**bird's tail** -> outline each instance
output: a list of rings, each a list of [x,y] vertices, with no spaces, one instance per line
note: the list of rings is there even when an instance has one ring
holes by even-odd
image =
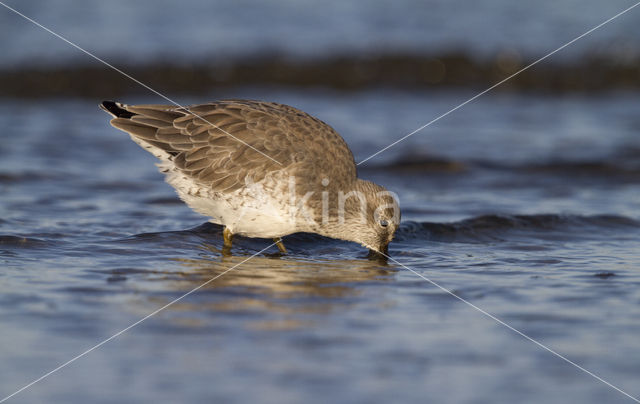
[[[127,110],[128,105],[112,101],[104,101],[100,104],[100,108],[117,118],[130,118],[135,115],[135,114]]]

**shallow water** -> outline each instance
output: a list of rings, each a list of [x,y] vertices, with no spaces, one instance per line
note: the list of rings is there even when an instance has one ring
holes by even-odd
[[[107,123],[108,117],[92,103],[62,99],[28,103],[13,100],[0,102],[0,263],[0,316],[3,330],[0,334],[0,397],[8,394],[212,278],[221,277],[20,394],[10,402],[212,401],[311,402],[630,402],[625,396],[563,361],[395,263],[370,262],[361,246],[307,234],[285,237],[289,255],[277,256],[275,247],[241,265],[270,241],[237,238],[233,257],[220,257],[221,230],[185,207],[153,167],[154,159]],[[404,221],[390,250],[393,258],[633,395],[640,395],[637,379],[640,369],[640,216],[640,141],[636,135],[640,125],[631,94],[610,94],[594,98],[496,95],[479,100],[360,167],[360,175],[383,184],[400,194]],[[413,93],[379,90],[350,94],[246,89],[222,95],[268,99],[293,104],[329,122],[346,137],[358,161],[466,98],[469,93]],[[132,104],[150,99],[127,99]]]

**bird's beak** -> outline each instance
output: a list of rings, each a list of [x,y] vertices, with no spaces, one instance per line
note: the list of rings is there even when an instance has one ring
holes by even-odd
[[[378,250],[370,249],[367,258],[371,259],[380,260],[384,260],[386,261],[388,257],[388,243],[387,245],[381,246],[380,246]]]
[[[381,245],[380,252],[383,253],[381,254],[388,255],[388,242],[386,245],[382,246]]]

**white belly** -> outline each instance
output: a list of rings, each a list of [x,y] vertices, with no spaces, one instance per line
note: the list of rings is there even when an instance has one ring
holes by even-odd
[[[195,211],[210,218],[210,222],[225,225],[232,233],[250,237],[275,238],[303,230],[296,225],[297,221],[289,208],[287,201],[279,200],[273,198],[278,194],[282,195],[287,193],[267,193],[264,184],[257,183],[230,193],[219,193],[203,188],[183,174],[172,170],[166,173],[166,181],[174,187],[182,200]],[[161,169],[166,167],[159,165]]]

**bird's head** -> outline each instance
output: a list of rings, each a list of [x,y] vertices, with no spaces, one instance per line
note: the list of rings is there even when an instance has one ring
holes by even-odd
[[[383,187],[371,182],[363,180],[357,180],[355,189],[347,194],[343,202],[344,211],[345,239],[357,242],[368,248],[373,255],[388,256],[388,246],[394,236],[395,232],[399,225],[401,215],[397,196]]]

